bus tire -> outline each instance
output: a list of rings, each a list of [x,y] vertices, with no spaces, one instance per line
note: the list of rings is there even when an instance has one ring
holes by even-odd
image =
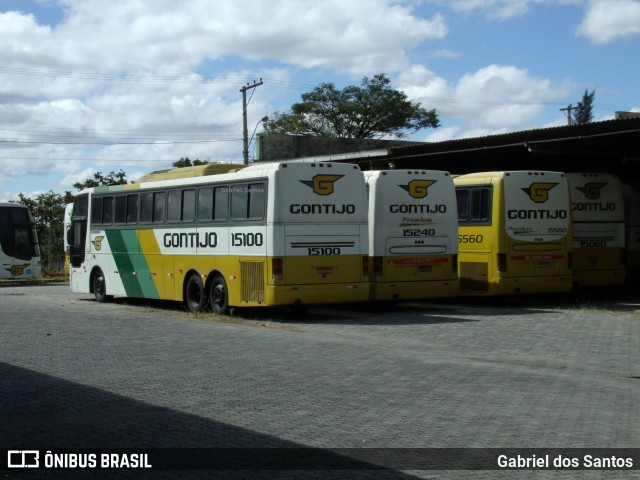
[[[228,291],[226,282],[223,276],[218,273],[216,273],[213,277],[210,283],[209,298],[212,311],[216,314],[221,315],[228,315],[230,312],[228,297]]]
[[[201,277],[196,272],[188,277],[185,287],[185,302],[189,310],[193,313],[198,313],[202,311],[206,303],[206,300],[204,286]]]
[[[95,298],[98,303],[104,303],[108,301],[111,297],[106,294],[106,282],[104,274],[99,268],[94,271],[91,282],[92,286],[92,290],[94,294]]]

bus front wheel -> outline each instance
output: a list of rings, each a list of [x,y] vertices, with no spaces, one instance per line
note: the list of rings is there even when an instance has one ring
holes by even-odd
[[[201,312],[205,304],[205,295],[203,283],[201,277],[197,274],[192,274],[188,279],[185,288],[185,302],[192,313],[197,313]]]
[[[209,296],[211,307],[213,312],[220,315],[227,315],[230,311],[228,299],[228,292],[226,282],[223,276],[219,274],[215,274],[210,284],[210,291]]]
[[[106,293],[106,282],[104,274],[101,269],[97,269],[93,274],[92,283],[92,287],[95,298],[97,302],[102,303],[108,301],[110,297]]]

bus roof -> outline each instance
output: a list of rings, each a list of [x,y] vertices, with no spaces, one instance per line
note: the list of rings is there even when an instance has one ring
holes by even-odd
[[[155,171],[145,174],[132,183],[136,184],[164,180],[195,177],[227,173],[244,168],[244,164],[234,163],[214,163],[210,164],[200,165],[189,167],[182,167]]]
[[[342,171],[349,169],[360,170],[359,166],[354,164],[323,162],[311,163],[271,162],[273,163],[258,164],[215,174],[193,175],[184,175],[180,174],[176,177],[162,178],[162,174],[151,177],[143,177],[132,184],[120,185],[91,187],[80,191],[76,195],[89,192],[103,193],[124,191],[160,187],[167,187],[183,185],[196,185],[210,182],[213,175],[222,182],[232,182],[269,176],[269,172],[288,168],[299,169],[312,169],[318,167],[322,169],[334,169]],[[189,169],[195,167],[186,167],[183,169]],[[236,166],[240,164],[230,164]]]
[[[477,172],[466,174],[453,176],[454,180],[456,183],[468,180],[480,180],[486,182],[493,178],[503,178],[509,176],[515,176],[519,177],[526,176],[542,176],[546,175],[555,176],[565,176],[564,172],[550,171],[518,170],[515,170],[513,171],[497,171]]]
[[[29,208],[25,205],[20,203],[12,202],[0,202],[0,206],[3,207],[11,207],[24,208],[28,209]]]

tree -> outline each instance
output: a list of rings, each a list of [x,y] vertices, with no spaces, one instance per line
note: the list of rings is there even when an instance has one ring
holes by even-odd
[[[593,120],[593,104],[595,96],[595,89],[589,93],[586,89],[581,102],[578,102],[577,106],[573,114],[573,125],[581,125],[589,123]]]
[[[391,80],[384,74],[379,74],[370,79],[364,76],[360,87],[352,86],[339,90],[331,83],[323,83],[312,91],[301,95],[302,102],[293,104],[289,113],[275,112],[265,124],[264,128],[266,133],[279,134],[306,135],[346,138],[362,138],[377,139],[387,136],[406,138],[409,132],[415,132],[427,128],[435,128],[440,125],[435,109],[429,110],[422,108],[420,104],[409,101],[405,93],[390,88]]]
[[[197,159],[191,161],[189,157],[182,157],[179,161],[173,162],[172,166],[176,168],[190,167],[192,166],[205,165],[210,163],[209,161],[205,161]]]
[[[122,185],[127,184],[126,174],[122,169],[118,172],[111,172],[105,176],[100,172],[96,172],[92,178],[87,179],[83,182],[78,182],[73,184],[73,187],[79,190],[86,188],[101,186]]]
[[[64,261],[64,213],[66,204],[73,202],[73,195],[68,191],[63,195],[50,191],[46,193],[38,195],[33,199],[26,197],[21,193],[18,195],[19,199],[19,203],[26,205],[29,209],[35,221],[41,248],[41,255],[42,267],[44,271],[60,271]]]

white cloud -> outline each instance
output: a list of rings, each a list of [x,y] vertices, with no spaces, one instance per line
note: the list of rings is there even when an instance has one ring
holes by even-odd
[[[303,67],[319,66],[350,71],[358,64],[382,64],[389,61],[398,65],[403,59],[403,50],[425,40],[443,38],[448,32],[443,17],[437,13],[431,19],[415,16],[411,6],[391,0],[326,0],[318,3],[294,0],[215,2],[215,9],[209,0],[182,1],[178,9],[174,0],[155,0],[152,5],[147,0],[133,0],[106,2],[99,0],[64,0],[70,14],[55,32],[57,43],[65,52],[65,62],[74,65],[100,64],[103,70],[116,71],[123,69],[145,71],[162,69],[164,75],[171,75],[197,65],[205,59],[234,55],[254,59],[274,59]]]
[[[421,66],[415,66],[399,76],[398,83],[408,96],[419,101],[427,108],[436,108],[439,116],[464,122],[468,125],[468,131],[462,135],[470,136],[469,132],[484,135],[512,130],[533,128],[547,103],[561,98],[568,93],[568,86],[553,84],[550,80],[530,75],[527,70],[511,66],[491,65],[464,75],[454,83],[450,83]]]
[[[471,12],[479,9],[485,11],[487,18],[494,20],[503,20],[524,15],[529,9],[529,5],[533,0],[455,0],[451,2],[451,7],[460,12]]]
[[[586,38],[596,45],[602,45],[626,38],[640,35],[640,2],[635,0],[594,0],[590,5],[582,22],[577,29],[577,34]]]

